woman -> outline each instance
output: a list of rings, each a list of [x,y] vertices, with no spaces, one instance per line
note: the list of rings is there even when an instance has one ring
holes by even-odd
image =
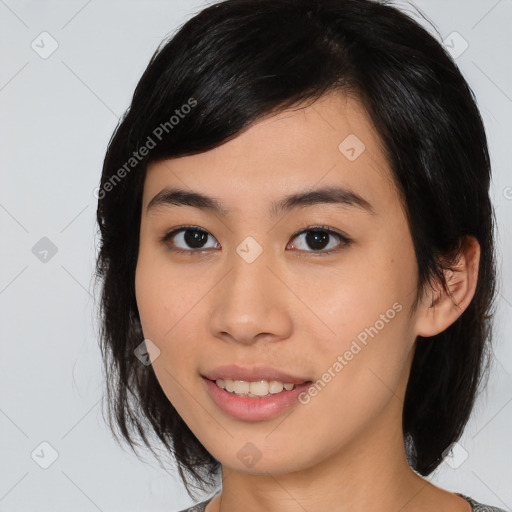
[[[133,445],[137,435],[152,450],[151,433],[155,434],[175,459],[185,486],[213,490],[221,468],[222,491],[188,511],[446,511],[495,510],[468,497],[436,487],[425,479],[456,445],[468,420],[486,363],[495,288],[493,209],[489,199],[490,166],[485,133],[471,90],[446,52],[423,28],[395,8],[367,0],[229,0],[208,7],[189,21],[152,58],[135,91],[132,103],[109,143],[99,190],[98,219],[102,237],[97,267],[101,280],[102,346],[106,368],[111,427]]]

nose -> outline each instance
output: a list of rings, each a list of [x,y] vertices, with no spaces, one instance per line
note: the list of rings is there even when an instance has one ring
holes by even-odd
[[[212,336],[225,340],[246,344],[254,343],[258,340],[276,341],[288,338],[291,334],[293,325],[291,316],[290,301],[294,298],[292,294],[278,277],[279,271],[272,262],[270,252],[264,250],[254,261],[246,260],[234,250],[226,262],[230,270],[216,288],[217,293],[213,294],[212,312],[210,319],[210,327]]]

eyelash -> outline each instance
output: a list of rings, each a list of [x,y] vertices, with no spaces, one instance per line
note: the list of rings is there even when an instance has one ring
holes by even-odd
[[[348,246],[352,243],[352,240],[327,226],[321,225],[316,226],[306,226],[292,236],[291,241],[303,233],[318,231],[333,235],[339,239],[340,244],[333,249],[326,251],[310,251],[298,250],[300,251],[314,254],[315,256],[326,256],[335,253]],[[201,232],[211,236],[216,240],[207,230],[193,225],[184,225],[169,231],[160,238],[160,242],[167,246],[172,252],[190,255],[197,253],[201,253],[209,250],[210,249],[191,249],[189,250],[172,247],[169,246],[168,241],[175,235],[183,231],[192,230]]]

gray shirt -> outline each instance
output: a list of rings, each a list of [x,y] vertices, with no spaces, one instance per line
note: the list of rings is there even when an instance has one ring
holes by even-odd
[[[503,509],[494,506],[482,504],[467,496],[459,493],[455,493],[468,501],[471,504],[473,512],[512,512],[512,511],[506,511]],[[206,506],[213,498],[212,496],[211,498],[185,510],[180,512],[204,512]]]

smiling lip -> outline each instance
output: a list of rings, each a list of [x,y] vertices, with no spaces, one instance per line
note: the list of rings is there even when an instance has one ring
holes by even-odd
[[[218,367],[202,376],[207,392],[214,403],[226,414],[237,419],[251,422],[268,420],[279,415],[284,411],[300,403],[298,399],[299,395],[307,390],[312,383],[312,379],[305,377],[298,377],[269,367],[243,367],[232,365]],[[218,379],[227,379],[254,382],[262,380],[296,384],[293,390],[286,390],[263,397],[254,397],[240,396],[229,392],[221,388],[214,382]]]
[[[289,408],[295,406],[300,403],[298,399],[299,395],[307,390],[311,384],[310,382],[299,384],[293,389],[289,391],[284,390],[281,392],[264,397],[253,397],[239,396],[229,392],[221,388],[213,381],[203,377],[202,379],[206,386],[207,392],[214,403],[226,414],[239,420],[254,422],[267,420],[276,417]]]
[[[276,369],[268,367],[244,367],[233,365],[226,365],[217,367],[211,371],[205,372],[202,376],[211,381],[219,379],[228,379],[254,382],[260,380],[273,381],[271,380],[298,385],[313,380],[307,377],[294,376],[288,373],[280,371]]]

